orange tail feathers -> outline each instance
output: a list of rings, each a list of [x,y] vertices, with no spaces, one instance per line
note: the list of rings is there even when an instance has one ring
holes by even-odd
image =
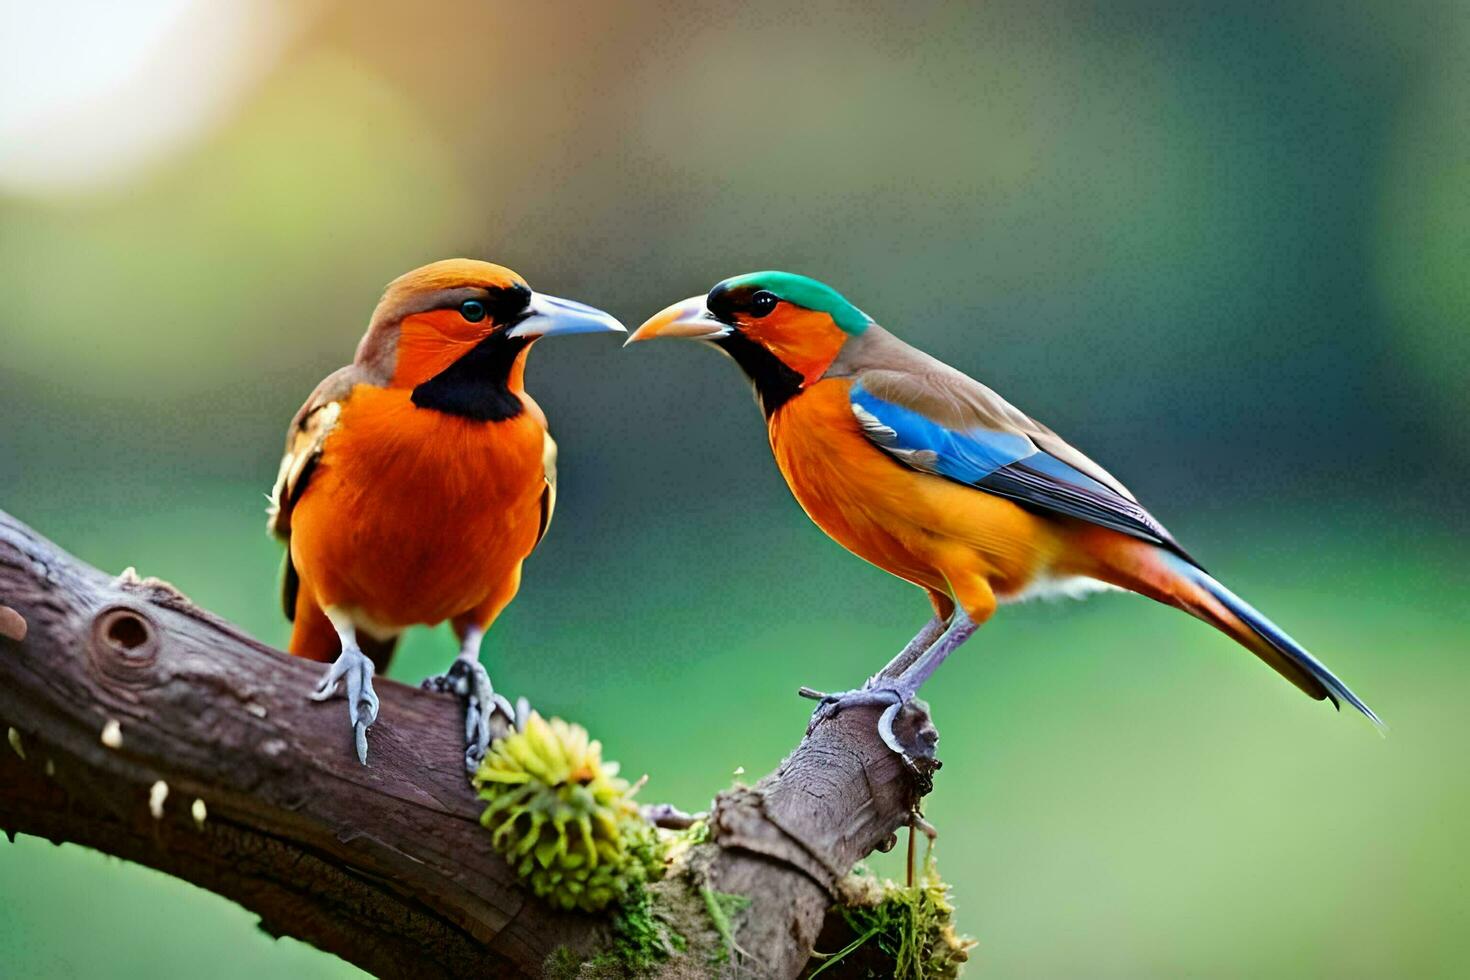
[[[340,642],[334,627],[317,604],[308,589],[300,588],[296,592],[292,634],[288,647],[289,652],[295,656],[317,661],[327,662],[336,658],[340,652]]]
[[[1108,532],[1108,540],[1098,540],[1091,552],[1098,564],[1092,574],[1101,580],[1183,610],[1225,633],[1315,700],[1330,699],[1338,708],[1345,700],[1382,729],[1383,724],[1376,714],[1324,665],[1274,623],[1203,570],[1175,554],[1148,543]]]
[[[316,602],[311,590],[303,584],[296,591],[293,630],[287,650],[293,655],[316,661],[327,662],[334,660],[342,650],[336,630]],[[360,630],[356,634],[359,647],[373,662],[378,672],[384,672],[389,665],[398,641],[397,636],[382,641]]]

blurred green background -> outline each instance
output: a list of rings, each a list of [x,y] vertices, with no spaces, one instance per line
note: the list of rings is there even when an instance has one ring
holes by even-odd
[[[1105,462],[1218,574],[1329,661],[1394,727],[1389,738],[1307,699],[1215,632],[1133,596],[1006,609],[928,688],[946,763],[928,807],[964,928],[979,938],[971,976],[1446,977],[1470,974],[1466,566],[1470,328],[1470,17],[1464,2],[830,4],[294,3],[263,0],[4,4],[0,27],[0,504],[100,568],[159,575],[271,643],[286,641],[275,593],[280,550],[264,535],[263,510],[287,419],[320,377],[347,360],[385,281],[419,263],[459,253],[510,264],[538,288],[601,305],[630,323],[727,275],[759,268],[795,269],[829,281],[899,334],[985,380]],[[558,518],[486,648],[498,687],[588,725],[630,773],[651,773],[644,797],[699,808],[738,768],[764,773],[795,743],[808,709],[796,686],[848,687],[886,659],[929,614],[921,594],[848,556],[806,521],[780,482],[737,370],[713,353],[670,344],[621,352],[604,337],[541,344],[528,374],[563,450]],[[84,851],[23,838],[0,846],[0,971],[8,976],[350,974],[338,959],[259,933],[244,910],[172,879]],[[392,675],[412,682],[452,656],[446,632],[411,635]]]

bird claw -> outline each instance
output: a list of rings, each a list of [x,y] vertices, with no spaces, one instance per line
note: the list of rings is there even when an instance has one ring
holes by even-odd
[[[877,723],[878,734],[887,748],[900,758],[923,796],[932,788],[932,774],[940,765],[933,753],[938,737],[922,701],[917,700],[912,692],[890,684],[879,686],[880,678],[873,678],[864,688],[829,694],[804,687],[799,690],[800,696],[819,701],[811,716],[807,731],[808,737],[823,723],[849,708],[880,705],[883,709]],[[920,713],[912,733],[912,744],[907,746],[895,730],[895,724],[905,709],[911,706]]]
[[[354,743],[360,763],[366,766],[367,752],[366,730],[376,721],[379,709],[379,699],[373,687],[374,663],[359,650],[349,648],[343,651],[327,670],[310,696],[313,701],[326,701],[338,694],[339,682],[345,682],[349,719],[354,735]]]
[[[891,733],[892,721],[900,707],[913,695],[905,695],[893,687],[867,687],[836,693],[824,693],[803,687],[799,692],[801,696],[820,702],[811,715],[806,735],[810,736],[822,722],[834,717],[846,709],[865,706],[883,706],[887,709],[880,719],[880,731],[886,744],[897,752],[901,751]]]
[[[426,678],[421,685],[422,689],[445,693],[453,693],[466,702],[465,725],[465,767],[470,774],[477,771],[492,738],[516,727],[516,713],[508,699],[494,690],[487,672],[477,658],[459,656],[445,674]],[[500,724],[496,724],[496,715],[501,715]]]

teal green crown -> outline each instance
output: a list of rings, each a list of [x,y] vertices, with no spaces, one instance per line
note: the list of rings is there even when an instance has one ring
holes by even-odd
[[[747,286],[767,290],[783,300],[808,309],[827,313],[844,332],[854,336],[859,335],[872,324],[873,320],[830,286],[809,277],[783,271],[764,271],[738,276],[725,281],[727,287]]]

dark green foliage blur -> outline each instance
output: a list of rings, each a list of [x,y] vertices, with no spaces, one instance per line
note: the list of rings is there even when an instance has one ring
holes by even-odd
[[[926,811],[940,831],[960,929],[979,938],[969,976],[1449,976],[1470,973],[1467,592],[1470,330],[1470,21],[1463,3],[1271,3],[511,4],[320,4],[273,64],[208,130],[145,171],[100,189],[0,197],[0,505],[99,567],[159,576],[273,644],[287,640],[275,593],[280,552],[262,523],[286,421],[319,378],[348,359],[384,282],[418,263],[461,253],[509,264],[539,289],[601,305],[630,324],[735,272],[778,267],[824,278],[894,331],[992,385],[1108,466],[1211,570],[1321,656],[1388,721],[1391,735],[1307,699],[1224,638],[1182,615],[1128,595],[1006,609],[927,688],[945,763]],[[532,352],[528,386],[547,412],[563,452],[557,519],[485,649],[497,687],[586,726],[630,777],[651,774],[640,798],[698,808],[741,767],[753,778],[796,743],[809,708],[796,687],[851,687],[884,661],[929,615],[921,593],[841,552],[789,500],[736,369],[709,350],[587,337],[549,340]],[[91,853],[25,838],[0,846],[0,971],[8,976],[341,975],[351,968],[299,944],[267,940],[244,911],[188,885]],[[392,676],[414,682],[453,656],[447,630],[410,635]]]

